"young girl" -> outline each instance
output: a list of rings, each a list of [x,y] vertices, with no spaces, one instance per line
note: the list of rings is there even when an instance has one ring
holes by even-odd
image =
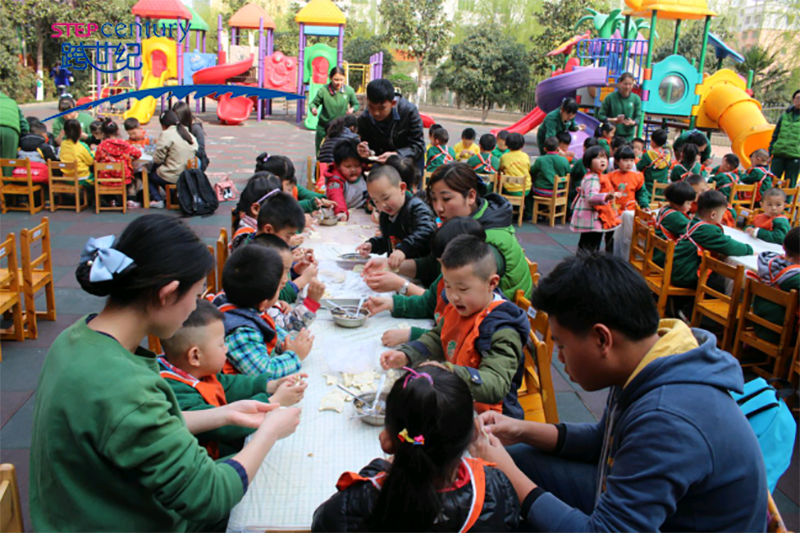
[[[30,459],[31,473],[30,500],[33,528],[39,531],[109,531],[124,525],[134,531],[182,532],[224,528],[231,508],[239,502],[273,444],[292,433],[299,421],[298,408],[279,409],[256,401],[242,401],[211,410],[182,412],[169,385],[160,377],[155,355],[139,346],[148,335],[169,339],[193,311],[214,261],[203,242],[182,222],[168,215],[145,215],[133,221],[115,241],[113,236],[89,240],[75,274],[83,289],[92,295],[109,297],[101,313],[84,316],[57,337],[51,346],[40,374],[34,410]],[[193,435],[227,425],[258,428],[243,450],[231,458],[215,464]]]
[[[198,145],[194,137],[180,122],[176,113],[169,109],[160,116],[160,123],[163,131],[159,137],[153,157],[153,162],[156,166],[150,174],[149,179],[150,194],[151,200],[150,206],[156,208],[164,208],[164,197],[160,192],[159,187],[176,184],[180,175],[185,169],[188,161],[195,157]]]
[[[599,146],[605,149],[607,154],[612,154],[611,149],[611,143],[613,140],[616,128],[614,125],[604,121],[595,131],[595,136],[598,140]]]
[[[327,199],[333,203],[333,209],[339,221],[347,221],[349,217],[349,210],[368,206],[368,194],[360,156],[358,154],[356,140],[344,140],[336,146],[334,153],[334,165],[325,172],[326,185],[325,189]]]
[[[59,154],[59,159],[64,162],[75,162],[80,184],[85,187],[89,187],[93,185],[92,165],[94,164],[94,155],[89,147],[85,142],[80,140],[83,131],[80,122],[75,119],[69,119],[64,124],[63,130],[64,138],[61,144]]]
[[[573,213],[570,226],[571,230],[581,234],[578,247],[583,250],[591,252],[598,250],[605,233],[606,249],[610,253],[613,241],[613,236],[612,232],[620,222],[617,212],[610,203],[616,199],[622,197],[622,193],[614,192],[612,183],[604,174],[608,166],[608,156],[603,148],[596,146],[586,151],[582,159],[587,172],[582,181],[573,206]]]
[[[281,188],[281,181],[271,173],[265,172],[257,172],[248,181],[233,211],[232,230],[230,249],[235,250],[249,235],[257,232],[258,228],[257,219],[261,201],[271,192]]]
[[[312,524],[313,532],[457,532],[508,532],[516,530],[519,520],[519,500],[509,480],[503,473],[479,459],[465,458],[464,454],[473,440],[487,438],[478,434],[473,416],[470,391],[466,383],[440,365],[423,365],[415,369],[405,368],[408,372],[394,384],[387,398],[385,426],[379,437],[382,450],[393,457],[391,461],[376,459],[358,473],[343,473],[337,485],[338,492],[316,510]]]
[[[698,147],[690,142],[682,146],[680,160],[670,172],[670,182],[684,181],[690,175],[697,174],[702,176],[700,163],[697,161],[698,157]]]
[[[176,113],[180,122],[195,138],[197,142],[197,156],[200,163],[200,168],[205,171],[210,163],[205,150],[205,134],[201,120],[193,116],[190,105],[184,101],[178,101],[172,106],[172,110]]]
[[[135,200],[136,188],[133,182],[134,171],[133,161],[140,158],[142,154],[141,150],[120,138],[118,126],[109,118],[105,118],[101,127],[103,139],[97,149],[95,159],[98,163],[113,162],[121,162],[125,165],[123,171],[126,183],[129,187],[128,196],[129,194],[128,207],[134,209],[142,206]],[[116,171],[105,171],[100,173],[103,178],[120,178],[120,173]]]
[[[305,213],[309,214],[324,206],[331,206],[334,204],[325,198],[325,195],[311,191],[297,183],[293,162],[288,157],[277,155],[271,155],[266,152],[262,152],[256,159],[256,172],[266,171],[273,174],[280,179],[282,184],[281,188],[285,192],[292,195],[298,202]]]

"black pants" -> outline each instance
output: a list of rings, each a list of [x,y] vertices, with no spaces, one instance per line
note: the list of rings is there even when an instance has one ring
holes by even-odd
[[[599,250],[601,243],[605,235],[605,251],[609,253],[613,252],[613,247],[614,233],[609,231],[610,232],[585,232],[581,233],[578,246],[579,250],[590,253]]]
[[[162,201],[166,198],[160,193],[159,186],[164,187],[167,185],[175,185],[172,183],[166,181],[158,175],[156,170],[152,170],[150,174],[148,179],[150,194],[150,201]]]

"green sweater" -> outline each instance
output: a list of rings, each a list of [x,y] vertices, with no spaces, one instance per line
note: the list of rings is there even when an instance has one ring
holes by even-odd
[[[698,174],[702,175],[706,174],[702,170],[702,166],[698,161],[689,170],[684,164],[680,163],[675,165],[670,173],[670,180],[672,183],[682,181],[686,178],[691,174]]]
[[[508,149],[502,150],[498,148],[495,148],[492,152],[492,156],[497,158],[498,162],[498,167],[499,165],[499,160],[503,155],[509,151]]]
[[[758,228],[756,232],[756,237],[764,241],[775,244],[782,245],[787,234],[791,228],[790,222],[786,216],[778,216],[773,219],[773,228],[771,231],[763,228]]]
[[[573,120],[563,121],[560,114],[560,108],[557,109],[547,114],[544,120],[537,130],[537,143],[540,154],[545,154],[544,144],[547,138],[557,136],[558,133],[566,131],[578,131],[578,127]]]
[[[765,192],[772,187],[772,175],[768,173],[764,167],[752,167],[748,172],[741,174],[740,177],[741,183],[749,185],[758,183],[763,179],[759,188],[758,198],[762,198]]]
[[[629,143],[635,136],[638,124],[642,117],[642,102],[640,97],[636,93],[631,93],[627,98],[623,98],[618,91],[614,92],[606,96],[602,103],[601,107],[597,114],[597,118],[601,121],[605,121],[610,118],[615,118],[620,115],[626,116],[625,118],[634,120],[637,124],[633,126],[628,126],[621,123],[615,124],[616,129],[615,136],[625,138]]]
[[[712,150],[711,145],[706,134],[695,129],[696,130],[688,130],[684,132],[679,136],[675,139],[674,145],[676,149],[681,147],[683,144],[687,143],[689,138],[692,133],[698,132],[703,134],[705,138],[706,142],[706,147],[704,151],[700,154],[701,161],[705,162],[706,160],[711,159],[712,155]]]
[[[143,348],[132,354],[111,337],[91,330],[83,317],[57,337],[47,354],[36,389],[30,456],[30,507],[34,530],[38,532],[83,531],[177,532],[218,526],[244,494],[243,480],[231,464],[213,462],[188,429],[173,391],[161,376],[154,355]]]
[[[712,171],[712,175],[707,182],[716,184],[716,190],[720,192],[727,197],[730,197],[731,188],[735,178],[737,180],[741,180],[741,177],[738,171],[729,173],[725,173],[719,172],[719,167],[717,167]]]
[[[88,135],[91,135],[91,130],[90,126],[93,121],[92,115],[82,112],[78,112],[77,119],[81,125],[83,132]],[[63,116],[53,120],[52,127],[52,134],[54,139],[58,137],[63,128],[66,121]]]
[[[435,280],[426,290],[422,295],[409,296],[399,295],[393,295],[393,305],[392,316],[398,318],[404,318],[433,319],[438,322],[439,317],[434,317],[434,314],[438,299],[437,289],[442,276],[441,273]],[[417,327],[412,327],[410,341],[418,340],[428,329]]]
[[[316,199],[323,199],[327,198],[324,194],[320,194],[310,190],[300,185],[296,185],[297,193],[297,199],[299,204],[305,213],[311,213],[319,209],[316,203]]]
[[[645,187],[651,196],[653,192],[653,184],[657,182],[663,184],[669,183],[669,177],[670,173],[669,162],[662,169],[653,164],[653,157],[651,157],[650,151],[645,153],[637,164],[637,170],[644,174]],[[659,156],[657,152],[652,155],[658,160]]]
[[[659,217],[662,210],[673,209],[668,207],[664,207],[655,216],[656,223],[655,230],[656,235],[663,239],[667,239],[667,235],[663,232],[664,228],[668,232],[675,238],[679,238],[686,232],[689,221],[685,214],[676,210],[673,210],[660,220],[660,226],[658,222]],[[664,261],[664,254],[660,250],[654,249],[653,254],[653,261],[658,265],[663,267]]]
[[[745,256],[754,254],[752,247],[748,244],[741,243],[725,235],[721,227],[708,223],[704,223],[693,232],[690,239],[683,239],[678,242],[675,248],[672,275],[672,285],[688,288],[696,288],[698,281],[698,272],[701,261],[701,256],[695,243],[705,250],[727,256]],[[703,222],[695,217],[691,222],[691,226]]]
[[[451,163],[456,160],[456,156],[454,150],[446,146],[442,147],[438,146],[431,146],[427,151],[425,160],[428,164],[425,168],[425,172],[432,172],[440,166],[447,163],[445,153],[452,158],[449,162]],[[445,151],[441,151],[443,147]]]
[[[318,109],[318,126],[324,127],[336,118],[341,117],[347,114],[348,107],[352,107],[354,114],[360,107],[353,88],[348,85],[343,86],[343,91],[339,91],[332,94],[328,84],[320,87],[310,104],[310,109]]]
[[[0,125],[14,130],[21,137],[29,132],[29,125],[22,112],[15,101],[0,91]]]
[[[789,158],[800,158],[800,111],[793,107],[782,114],[774,130],[769,149],[770,154],[780,157]]]
[[[570,175],[571,169],[569,161],[564,157],[556,153],[551,154],[549,153],[537,158],[531,166],[530,171],[533,187],[535,189],[552,191],[555,177],[562,177]]]
[[[494,152],[489,153],[487,152],[481,152],[480,156],[476,155],[471,156],[465,163],[478,174],[495,174],[499,169],[499,156],[495,156]],[[487,163],[492,167],[493,171],[487,168]]]

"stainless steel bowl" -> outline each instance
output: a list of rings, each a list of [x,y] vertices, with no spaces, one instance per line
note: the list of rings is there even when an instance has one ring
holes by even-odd
[[[319,224],[325,226],[333,226],[338,224],[338,220],[333,210],[333,209],[325,207],[320,210],[320,215]]]
[[[378,413],[376,414],[368,413],[375,398],[376,392],[369,392],[361,394],[359,397],[370,404],[365,405],[359,399],[353,399],[353,405],[360,420],[369,425],[382,427],[385,423],[385,416],[386,400],[388,396],[388,391],[384,390],[380,395],[377,407]]]
[[[369,312],[362,306],[358,316],[356,316],[357,306],[343,306],[340,308],[335,308],[330,311],[336,324],[346,328],[356,328],[364,325],[369,314]]]

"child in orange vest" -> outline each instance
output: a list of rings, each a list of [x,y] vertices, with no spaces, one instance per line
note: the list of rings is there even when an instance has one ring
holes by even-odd
[[[522,349],[528,339],[530,327],[525,312],[504,298],[497,288],[500,278],[494,253],[488,244],[475,236],[459,236],[448,244],[441,259],[442,270],[447,304],[437,325],[418,340],[381,354],[381,363],[384,368],[399,368],[429,360],[442,362],[469,385],[473,395],[475,409],[480,413],[487,410],[501,411],[510,416],[521,419],[525,416],[515,394],[522,381],[523,361]]]
[[[294,375],[271,381],[267,375],[250,376],[221,374],[227,351],[224,340],[223,314],[211,303],[202,299],[197,301],[197,306],[179,330],[170,338],[161,340],[164,352],[158,359],[160,374],[171,386],[182,411],[203,410],[243,400],[253,400],[291,406],[302,400],[307,384],[303,381],[304,375]],[[242,448],[244,439],[256,429],[230,425],[196,435],[197,439],[207,450],[212,458],[216,459],[236,453]]]
[[[454,162],[456,159],[456,155],[452,148],[447,147],[449,139],[449,133],[443,128],[438,128],[431,133],[431,146],[426,155],[426,160],[427,164],[425,170],[427,172],[434,172],[439,166]]]
[[[644,175],[636,170],[636,157],[632,148],[626,145],[620,148],[615,154],[615,160],[618,166],[616,170],[606,175],[612,184],[614,191],[618,192],[622,194],[618,201],[621,210],[633,210],[636,204],[644,209],[649,208],[650,200],[650,195],[644,186]]]
[[[754,226],[748,227],[745,231],[752,236],[774,244],[783,244],[785,238],[791,227],[788,217],[783,213],[786,205],[786,195],[781,189],[771,188],[766,191],[763,196],[762,203],[764,213],[759,214],[754,217]]]
[[[489,440],[487,434],[476,435],[470,388],[456,376],[437,363],[410,369],[395,382],[386,400],[385,426],[379,437],[380,447],[391,460],[380,458],[373,460],[358,473],[348,472],[342,474],[336,486],[337,492],[315,511],[311,528],[312,532],[431,532],[512,532],[517,530],[520,513],[519,499],[505,474],[480,459],[468,457],[464,454],[474,440]]]

